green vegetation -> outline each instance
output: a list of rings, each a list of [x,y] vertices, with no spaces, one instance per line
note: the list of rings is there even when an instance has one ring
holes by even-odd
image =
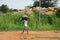
[[[29,30],[60,30],[60,21],[59,23],[60,19],[60,18],[54,15],[45,15],[47,14],[43,15],[41,13],[40,16],[38,15],[40,13],[37,11],[35,11],[33,15],[34,16],[29,16],[28,24],[29,26]],[[8,13],[4,14],[0,13],[0,31],[5,31],[18,30],[22,30],[24,25],[23,24],[22,18],[22,14],[16,14]],[[39,13],[37,14],[35,13]],[[39,18],[40,18],[40,19],[39,20]]]
[[[18,15],[14,14],[0,14],[0,31],[2,31],[7,30],[5,31],[10,30],[21,30],[22,28],[22,23],[19,21],[21,21],[21,17],[18,13]]]
[[[55,7],[57,4],[59,0],[43,0],[37,1],[39,0],[32,0],[34,1],[33,6],[34,7],[40,6],[39,5],[39,3],[41,7],[45,7],[46,8],[51,7]],[[38,2],[42,1],[41,2],[41,3]]]
[[[58,8],[56,14],[56,16],[60,18],[60,8]]]
[[[7,13],[9,10],[8,6],[3,4],[0,6],[0,11],[4,13]]]

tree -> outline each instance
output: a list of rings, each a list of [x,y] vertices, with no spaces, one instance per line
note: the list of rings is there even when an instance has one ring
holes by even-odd
[[[53,7],[56,6],[58,0],[40,0],[40,1],[35,0],[34,5],[33,3],[33,7],[39,6],[41,4],[41,7],[47,7],[45,8],[49,7]],[[41,3],[39,2],[41,1]]]
[[[2,4],[0,8],[0,11],[4,13],[8,12],[9,9],[7,5]]]
[[[39,6],[39,1],[35,1],[33,5],[33,7]]]
[[[13,11],[18,12],[18,10],[17,9],[13,9]]]

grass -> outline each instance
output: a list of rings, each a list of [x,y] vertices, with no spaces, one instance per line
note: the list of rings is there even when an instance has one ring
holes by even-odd
[[[48,15],[44,15],[40,16],[40,22],[36,19],[38,19],[38,16],[36,16],[32,15],[34,16],[29,16],[28,24],[29,28],[29,30],[35,30],[33,31],[38,30],[60,30],[60,21],[59,23],[60,18],[57,18],[57,17],[53,15],[54,16]],[[24,25],[23,24],[22,18],[22,14],[15,14],[8,13],[4,14],[0,14],[0,31],[11,31],[22,30]]]

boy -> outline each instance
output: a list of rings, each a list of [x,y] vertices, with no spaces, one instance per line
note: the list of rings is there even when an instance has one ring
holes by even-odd
[[[27,31],[27,35],[28,33],[28,16],[26,15],[25,14],[22,18],[23,22],[24,20],[24,26],[22,34],[23,33],[25,32],[23,31]]]

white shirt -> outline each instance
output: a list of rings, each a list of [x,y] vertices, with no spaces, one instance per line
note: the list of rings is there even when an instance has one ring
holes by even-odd
[[[27,23],[28,23],[25,19],[24,22],[24,26],[27,27],[28,26]]]

